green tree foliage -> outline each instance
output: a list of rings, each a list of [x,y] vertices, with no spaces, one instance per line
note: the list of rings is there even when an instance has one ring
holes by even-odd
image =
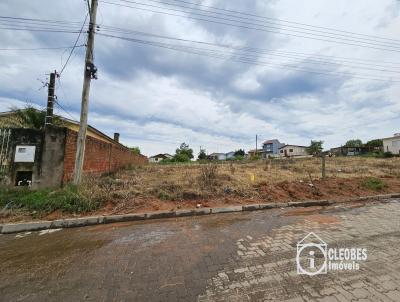
[[[173,158],[174,161],[177,162],[187,162],[191,160],[194,156],[193,155],[193,151],[186,143],[182,143],[178,149],[176,149],[176,152]]]
[[[362,147],[363,145],[362,141],[359,139],[355,139],[351,140],[348,140],[345,145],[347,147]]]
[[[206,150],[204,149],[200,149],[200,151],[198,155],[198,160],[203,160],[207,159]]]
[[[14,112],[2,120],[0,126],[7,128],[23,128],[42,129],[44,126],[46,114],[46,110],[39,110],[30,105],[26,105],[24,109],[14,107],[10,108]],[[54,115],[53,120],[54,125],[62,126],[62,121]]]
[[[307,152],[312,155],[320,155],[323,149],[322,144],[323,146],[323,141],[317,141],[311,140],[310,146],[308,147],[307,148]]]
[[[381,139],[373,139],[375,140],[368,141],[365,145],[368,147],[374,148],[377,147],[377,148],[379,147],[383,147],[383,140]]]
[[[245,155],[245,151],[242,149],[238,149],[240,150],[236,150],[234,154],[234,157],[244,157]]]
[[[140,148],[138,147],[132,147],[130,148],[129,148],[133,154],[140,155],[141,153]]]

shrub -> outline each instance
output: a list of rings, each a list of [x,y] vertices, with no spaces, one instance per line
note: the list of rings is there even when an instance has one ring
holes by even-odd
[[[373,177],[369,177],[365,179],[364,179],[361,184],[362,187],[371,190],[378,191],[382,190],[387,187],[387,184],[380,179],[378,178]]]
[[[88,212],[98,209],[101,203],[101,199],[99,199],[80,191],[76,186],[67,186],[59,190],[43,189],[39,190],[21,189],[16,190],[14,189],[4,189],[0,191],[0,206],[9,208],[10,209],[17,208],[32,211],[36,211],[43,214],[50,213],[56,210],[73,213],[81,213]]]
[[[205,164],[207,165],[202,165],[200,169],[199,183],[201,187],[205,188],[206,187],[211,187],[215,184],[217,177],[217,165],[213,164]]]

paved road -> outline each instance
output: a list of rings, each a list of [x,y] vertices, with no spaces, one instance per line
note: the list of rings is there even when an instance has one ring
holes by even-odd
[[[55,232],[40,232],[6,235],[0,235],[0,301],[224,301],[400,301],[400,201],[394,200],[388,202],[362,206],[296,209],[284,209],[154,221],[104,225],[82,228],[60,230]],[[296,268],[296,244],[306,235],[312,231],[325,241],[330,248],[351,247],[368,249],[368,260],[360,262],[360,268],[356,271],[329,271],[325,274],[313,276],[298,275]],[[315,262],[319,265],[321,256]]]

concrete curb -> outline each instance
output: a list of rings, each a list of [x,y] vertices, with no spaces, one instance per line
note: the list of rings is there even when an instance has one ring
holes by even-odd
[[[4,224],[0,225],[0,233],[5,234],[30,231],[37,231],[46,229],[69,228],[120,222],[135,221],[157,219],[184,217],[228,213],[247,211],[253,211],[278,208],[297,207],[324,206],[340,203],[369,200],[373,199],[378,200],[394,198],[400,198],[400,193],[378,195],[350,198],[342,201],[322,200],[291,201],[283,203],[275,203],[253,204],[238,206],[232,206],[220,208],[187,209],[174,211],[163,211],[135,214],[109,215],[74,218],[49,221],[44,221],[10,224]]]

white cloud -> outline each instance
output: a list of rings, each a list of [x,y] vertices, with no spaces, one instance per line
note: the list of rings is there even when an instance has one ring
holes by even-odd
[[[306,144],[312,139],[323,139],[327,146],[339,145],[352,138],[370,139],[387,136],[399,131],[400,87],[399,83],[384,83],[341,76],[329,77],[297,72],[283,68],[278,69],[265,66],[257,66],[182,53],[96,36],[95,60],[99,70],[99,80],[92,82],[89,122],[111,136],[113,132],[120,132],[122,142],[128,145],[139,145],[146,154],[172,152],[184,140],[197,150],[201,146],[210,151],[228,151],[240,148],[253,148],[255,134],[259,134],[261,139],[278,138],[286,143]],[[247,30],[182,18],[178,18],[112,6],[100,3],[98,19],[100,25],[110,25],[187,39],[251,47],[361,59],[374,60],[376,64],[397,70],[400,65],[385,64],[381,61],[399,62],[398,53],[285,36]],[[295,3],[291,0],[238,2],[220,1],[202,1],[203,4],[241,10],[256,14],[382,37],[398,38],[400,32],[398,6],[389,0],[378,1],[370,0],[345,1],[312,0]],[[69,51],[8,52],[0,51],[0,110],[7,110],[11,105],[22,106],[26,99],[44,107],[46,100],[46,89],[38,90],[41,84],[37,79],[45,79],[45,74],[60,68]],[[5,15],[48,19],[48,9],[53,12],[52,19],[83,21],[86,3],[44,1],[40,5],[20,0],[0,4],[0,11]],[[57,85],[58,101],[75,117],[79,116],[83,71],[84,49],[80,49],[73,57],[61,78],[62,89]],[[77,34],[48,34],[0,30],[1,47],[42,47],[72,45]],[[360,61],[353,61],[357,67],[339,67],[330,71],[368,74],[377,77],[387,73],[360,68]],[[264,62],[286,63],[288,59],[267,53],[256,58]],[[330,65],[297,65],[297,67],[328,69]],[[137,34],[134,38],[145,38]],[[391,76],[399,78],[395,72]],[[59,107],[58,112],[65,114]]]

